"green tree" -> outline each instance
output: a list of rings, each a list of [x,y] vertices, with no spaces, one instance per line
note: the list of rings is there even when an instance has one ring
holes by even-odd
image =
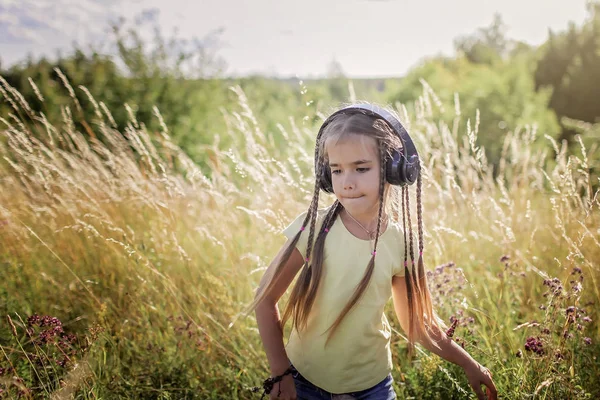
[[[599,122],[600,116],[600,100],[598,96],[600,89],[600,3],[589,3],[590,18],[580,29],[572,23],[567,32],[556,34],[551,31],[548,39],[543,48],[543,54],[538,63],[535,73],[535,79],[536,89],[552,89],[552,94],[549,105],[561,120],[565,118],[583,121],[589,123]],[[578,131],[571,128],[568,124],[562,123],[563,128],[561,138],[573,143],[573,137]]]
[[[424,86],[432,88],[441,103],[446,105],[454,103],[455,95],[459,98],[461,118],[464,127],[468,118],[474,128],[478,109],[480,114],[480,123],[478,131],[478,144],[485,147],[488,161],[495,165],[499,163],[504,136],[509,131],[528,124],[538,126],[538,138],[543,134],[556,135],[559,129],[556,117],[552,111],[547,108],[549,97],[549,91],[535,91],[533,77],[533,52],[520,51],[511,58],[493,65],[473,63],[464,57],[452,58],[439,57],[428,60],[420,66],[410,71],[401,81],[402,87],[391,97],[391,101],[410,104],[423,94]],[[435,116],[445,121],[451,126],[456,115],[454,109],[441,108],[433,110]],[[459,133],[466,134],[466,129],[462,128]]]
[[[503,21],[501,15],[497,13],[494,15],[494,19],[492,23],[489,27],[479,28],[476,33],[458,38],[454,41],[455,48],[459,54],[462,54],[469,61],[476,64],[487,64],[491,65],[500,61],[507,56],[512,42],[506,36],[506,26]]]
[[[138,123],[143,124],[152,132],[162,129],[154,113],[154,107],[159,108],[172,137],[196,161],[203,162],[205,154],[202,145],[213,142],[214,134],[225,131],[225,124],[220,110],[230,99],[222,80],[218,79],[224,68],[224,63],[217,54],[213,43],[220,32],[215,32],[203,39],[189,42],[172,37],[168,39],[156,28],[150,41],[143,39],[139,32],[144,28],[143,21],[132,27],[127,27],[124,20],[113,26],[110,46],[113,50],[114,56],[103,54],[93,48],[87,49],[75,48],[72,53],[55,61],[43,58],[36,62],[31,56],[25,63],[0,72],[10,86],[20,93],[34,111],[43,111],[50,121],[60,121],[64,106],[73,104],[69,93],[57,70],[61,71],[74,90],[73,94],[81,106],[71,110],[80,132],[95,136],[93,122],[97,117],[86,92],[79,87],[85,87],[98,102],[102,102],[111,113],[117,128],[122,131],[131,118],[124,105],[128,103]],[[6,117],[12,112],[10,102],[4,101],[0,103],[0,116]],[[45,100],[41,102],[30,83],[29,78],[37,85]]]

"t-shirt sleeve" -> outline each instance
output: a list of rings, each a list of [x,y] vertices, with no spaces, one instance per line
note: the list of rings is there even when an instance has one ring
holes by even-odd
[[[301,252],[303,258],[307,257],[306,256],[307,245],[308,241],[309,227],[306,227],[304,231],[300,231],[301,228],[305,218],[306,218],[307,213],[306,211],[301,214],[281,232],[289,239],[293,239],[299,231],[301,235],[295,247]]]
[[[393,275],[394,276],[398,276],[400,277],[405,275],[404,260],[405,259],[401,258],[394,264]]]

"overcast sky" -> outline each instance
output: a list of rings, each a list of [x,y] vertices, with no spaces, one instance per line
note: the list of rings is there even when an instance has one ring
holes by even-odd
[[[55,56],[57,48],[68,54],[74,41],[83,44],[90,42],[99,43],[106,39],[109,22],[123,16],[129,21],[140,15],[159,24],[166,34],[177,27],[180,37],[201,39],[211,32],[219,32],[218,54],[226,60],[228,76],[258,73],[282,76],[315,76],[325,74],[332,60],[338,60],[347,76],[355,77],[376,76],[400,76],[426,56],[453,53],[453,41],[456,37],[473,33],[477,28],[488,26],[499,12],[508,28],[507,36],[533,44],[541,44],[546,40],[549,28],[558,31],[566,30],[569,20],[581,25],[587,16],[584,0],[246,0],[0,0],[0,59],[4,66],[23,60],[26,54]]]

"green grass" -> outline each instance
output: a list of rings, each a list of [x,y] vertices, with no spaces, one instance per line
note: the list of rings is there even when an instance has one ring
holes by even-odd
[[[278,145],[271,132],[261,132],[251,105],[241,96],[238,108],[224,111],[232,148],[206,147],[211,169],[201,170],[170,140],[166,126],[162,132],[148,132],[134,120],[123,133],[113,129],[105,109],[97,107],[97,118],[81,131],[76,106],[64,110],[63,121],[46,121],[34,112],[1,80],[2,100],[14,105],[14,117],[3,121],[0,150],[0,314],[13,322],[0,323],[0,398],[18,396],[36,398],[248,399],[261,397],[248,391],[267,377],[268,368],[253,315],[242,315],[263,272],[284,240],[279,231],[309,204],[312,174],[314,128],[280,120],[286,146]],[[477,146],[476,134],[460,119],[450,128],[430,117],[433,105],[424,97],[413,116],[398,106],[423,158],[424,185],[425,263],[430,273],[431,290],[441,316],[449,323],[451,317],[459,319],[454,338],[476,359],[491,369],[502,399],[596,398],[600,396],[600,335],[598,322],[600,238],[599,201],[591,189],[599,177],[589,176],[585,151],[569,156],[547,137],[536,138],[527,126],[503,138],[505,150],[499,174],[494,176]],[[474,397],[461,370],[423,350],[412,363],[406,360],[407,346],[389,303],[388,313],[393,326],[394,379],[399,398],[440,399]],[[528,337],[539,338],[544,352],[538,354],[524,349]],[[57,317],[61,324],[47,325],[27,319],[33,315]],[[539,142],[547,141],[549,152],[539,152]],[[96,107],[92,100],[81,107]],[[323,196],[323,206],[333,199]]]

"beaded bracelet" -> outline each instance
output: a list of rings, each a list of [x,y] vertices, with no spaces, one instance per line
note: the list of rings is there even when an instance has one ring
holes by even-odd
[[[282,374],[274,377],[270,377],[266,379],[263,383],[263,387],[264,391],[261,397],[261,400],[263,399],[265,395],[269,395],[271,392],[273,388],[274,384],[280,382],[283,378],[283,377],[292,373],[293,371],[293,367],[291,366]],[[281,391],[279,387],[278,397],[281,393]]]

